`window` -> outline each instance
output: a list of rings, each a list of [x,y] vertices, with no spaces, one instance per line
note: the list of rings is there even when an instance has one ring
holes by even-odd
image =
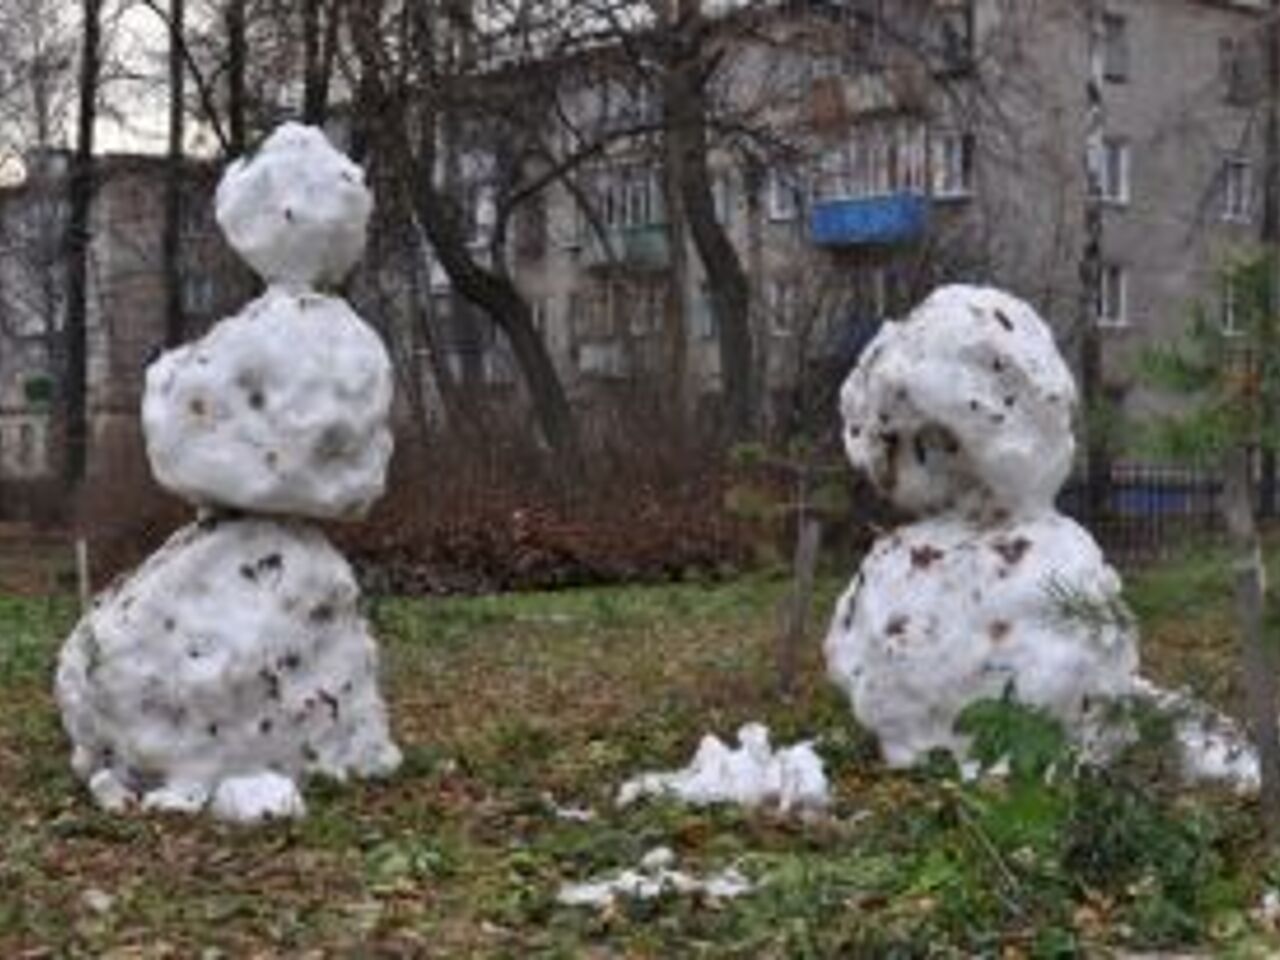
[[[657,283],[647,283],[634,287],[622,287],[618,289],[617,295],[627,318],[627,330],[631,336],[642,337],[662,329],[665,303],[665,286]]]
[[[777,335],[788,335],[795,329],[798,316],[798,307],[799,301],[797,285],[791,281],[775,279],[768,281],[765,289],[768,318],[771,331]]]
[[[29,470],[34,466],[36,457],[36,433],[35,426],[29,422],[21,422],[18,428],[18,440],[16,458],[17,466],[24,471]]]
[[[1224,37],[1219,40],[1219,78],[1225,101],[1230,104],[1244,106],[1253,104],[1261,92],[1260,59],[1257,49],[1252,49],[1247,42],[1235,37]]]
[[[963,73],[972,68],[974,55],[973,5],[967,0],[950,0],[936,12],[937,48],[939,71],[945,73]]]
[[[709,286],[705,280],[699,283],[694,298],[693,308],[691,312],[691,331],[696,338],[703,340],[713,339],[717,334],[717,327],[711,301]]]
[[[1120,327],[1128,326],[1128,279],[1126,270],[1118,264],[1110,263],[1102,266],[1100,271],[1098,297],[1098,322],[1099,326]]]
[[[1119,83],[1127,80],[1130,72],[1130,52],[1126,17],[1114,14],[1104,14],[1102,20],[1102,46],[1103,74],[1107,81]]]
[[[1109,202],[1119,204],[1127,204],[1130,199],[1130,148],[1127,141],[1119,138],[1105,138],[1103,144],[1103,162],[1101,182],[1101,198]]]
[[[663,223],[665,218],[661,183],[658,173],[643,167],[618,167],[600,171],[593,179],[591,192],[596,214],[604,225],[611,228],[638,228]],[[590,233],[589,222],[584,214],[581,229],[584,233]]]
[[[1243,333],[1239,308],[1237,284],[1234,276],[1229,271],[1222,279],[1221,288],[1220,311],[1220,325],[1222,333],[1226,336],[1236,336]]]
[[[1224,160],[1222,175],[1222,220],[1238,222],[1248,222],[1251,216],[1252,184],[1252,172],[1251,163],[1246,159],[1238,157],[1229,157]]]
[[[768,216],[773,221],[789,221],[795,219],[799,212],[801,201],[801,189],[795,177],[776,169],[770,169],[768,176],[767,188]]]
[[[548,221],[546,201],[544,195],[537,195],[527,199],[518,209],[514,218],[515,238],[515,249],[518,257],[528,260],[539,260],[545,255],[547,243]]]
[[[607,306],[604,295],[599,290],[572,292],[569,302],[570,328],[575,342],[595,340],[611,335]]]
[[[846,142],[829,150],[820,157],[811,189],[814,202],[862,197],[880,196],[897,192],[924,192],[927,184],[927,141],[925,125],[915,121],[865,122],[854,126]]]
[[[468,242],[473,245],[488,244],[498,216],[493,188],[486,184],[473,183],[464,188],[468,234]]]
[[[735,200],[732,177],[730,171],[722,171],[714,175],[712,186],[716,217],[718,222],[726,226],[732,225]]]
[[[183,312],[197,317],[211,315],[216,308],[217,293],[215,280],[206,273],[189,272],[183,276],[181,284],[181,304]]]
[[[973,191],[974,141],[972,134],[954,133],[941,133],[934,142],[933,192],[936,197],[946,198],[969,197]]]

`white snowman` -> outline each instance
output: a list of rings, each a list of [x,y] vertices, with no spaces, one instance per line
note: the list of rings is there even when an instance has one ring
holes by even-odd
[[[372,201],[361,170],[314,129],[288,123],[270,136],[255,155],[230,166],[217,193],[217,219],[232,245],[269,284],[265,294],[196,342],[165,354],[148,369],[142,415],[149,459],[157,481],[200,509],[200,519],[179,531],[138,570],[99,597],[62,648],[55,690],[73,750],[72,764],[102,807],[210,812],[239,823],[304,814],[299,782],[312,773],[338,778],[387,775],[400,764],[377,685],[378,651],[358,608],[359,590],[349,565],[308,520],[357,519],[383,491],[391,449],[392,368],[382,342],[343,300],[314,289],[345,278],[362,254]]]
[[[878,539],[838,605],[825,646],[829,674],[850,696],[857,719],[878,736],[885,762],[894,767],[913,765],[938,748],[964,758],[968,744],[953,724],[967,705],[1011,691],[1021,701],[1048,710],[1082,740],[1092,736],[1106,703],[1133,693],[1138,661],[1135,631],[1121,618],[1075,619],[1061,615],[1063,594],[1116,610],[1121,584],[1088,532],[1055,510],[1054,497],[1070,471],[1074,449],[1070,420],[1076,401],[1075,385],[1046,325],[1028,304],[995,289],[953,285],[938,290],[904,320],[885,324],[841,389],[841,407],[847,456],[898,508],[917,518]]]

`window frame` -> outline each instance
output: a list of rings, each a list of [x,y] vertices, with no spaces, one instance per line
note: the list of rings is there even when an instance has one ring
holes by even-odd
[[[1103,136],[1099,190],[1099,198],[1110,206],[1127,207],[1132,201],[1132,143],[1126,136]],[[1118,165],[1113,167],[1113,158],[1118,158]],[[1113,183],[1113,171],[1116,175]]]
[[[942,131],[934,136],[934,165],[932,180],[932,196],[942,200],[970,199],[974,194],[976,139],[970,131]]]
[[[1102,263],[1099,270],[1096,311],[1096,320],[1098,328],[1111,329],[1124,329],[1131,326],[1130,306],[1129,271],[1123,263],[1109,261]],[[1109,309],[1113,300],[1118,309],[1114,311]]]
[[[1129,20],[1127,16],[1113,11],[1104,11],[1101,16],[1102,27],[1101,50],[1103,78],[1106,82],[1120,84],[1129,82],[1132,70],[1132,54],[1130,42]]]
[[[1253,164],[1250,158],[1233,154],[1222,158],[1222,185],[1220,218],[1223,222],[1247,224],[1253,221]],[[1234,176],[1238,172],[1240,176]]]

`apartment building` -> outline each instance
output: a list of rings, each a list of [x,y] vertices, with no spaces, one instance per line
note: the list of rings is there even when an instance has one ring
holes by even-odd
[[[779,404],[823,357],[847,364],[869,325],[900,314],[935,284],[951,281],[993,282],[1029,299],[1050,319],[1068,356],[1076,356],[1084,323],[1100,327],[1106,389],[1139,412],[1152,400],[1135,377],[1135,357],[1148,345],[1178,335],[1197,304],[1232,324],[1231,296],[1222,269],[1258,240],[1262,202],[1263,61],[1261,0],[813,0],[751,6],[728,14],[717,95],[738,124],[750,123],[770,147],[753,151],[726,135],[712,157],[717,208],[752,281],[760,380]],[[685,232],[666,214],[669,192],[654,135],[617,141],[567,187],[554,187],[519,216],[509,267],[534,305],[548,345],[573,395],[585,406],[605,386],[650,378],[676,317],[685,343],[690,394],[714,398],[719,389],[719,355],[704,276]],[[653,90],[595,50],[579,87],[566,97],[579,128],[633,126],[661,110]],[[1101,204],[1101,281],[1090,296],[1082,286],[1086,209]],[[499,337],[467,347],[486,356],[472,366],[512,379]],[[479,235],[492,218],[480,160],[468,192]],[[732,31],[729,20],[753,15],[753,30]],[[436,296],[448,297],[447,277],[436,273]]]

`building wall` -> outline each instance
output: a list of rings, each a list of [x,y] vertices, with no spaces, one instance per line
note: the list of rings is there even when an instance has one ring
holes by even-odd
[[[93,439],[88,467],[91,475],[114,469],[108,446],[138,447],[137,419],[145,366],[164,343],[165,295],[160,251],[163,228],[164,160],[157,157],[109,156],[99,159],[97,189],[91,215],[88,317],[88,404]],[[0,267],[0,478],[51,476],[56,469],[57,449],[51,405],[32,400],[24,386],[31,377],[53,377],[63,317],[63,266],[60,246],[65,228],[65,178],[60,170],[47,181],[32,181],[0,191],[0,243],[11,237],[25,256],[7,256]],[[219,317],[240,307],[254,288],[250,276],[236,261],[215,227],[211,208],[216,171],[191,164],[183,229],[183,296],[188,339],[200,333]],[[57,251],[53,267],[54,305],[41,304],[34,296],[43,278],[27,257],[33,224],[49,235]]]
[[[918,57],[881,53],[870,70],[866,58],[829,57],[795,28],[796,42],[767,49],[744,44],[732,51],[734,97],[769,101],[756,120],[770,120],[794,148],[777,172],[797,175],[809,195],[815,182],[829,182],[827,156],[870,131],[899,125],[925,165],[916,190],[932,194],[939,186],[941,139],[948,133],[969,133],[973,140],[972,189],[962,196],[932,197],[928,232],[908,244],[815,246],[804,209],[780,217],[767,194],[750,204],[740,172],[725,155],[712,162],[727,183],[725,218],[753,282],[761,315],[755,319],[768,389],[783,388],[807,369],[800,359],[829,341],[828,327],[875,314],[898,315],[937,282],[996,282],[1031,300],[1051,320],[1069,357],[1075,355],[1085,314],[1080,276],[1087,188],[1085,173],[1089,29],[1078,0],[975,0],[974,70],[947,75],[922,69]],[[1257,102],[1231,102],[1223,78],[1222,48],[1228,38],[1257,48],[1260,4],[1156,0],[1112,0],[1105,12],[1123,20],[1124,71],[1102,84],[1106,134],[1127,150],[1125,196],[1105,206],[1103,261],[1123,271],[1124,314],[1102,331],[1106,381],[1139,411],[1153,402],[1134,374],[1138,353],[1183,331],[1197,301],[1218,308],[1220,267],[1256,239],[1260,216],[1260,120]],[[547,341],[574,394],[589,397],[593,382],[644,375],[627,358],[651,356],[658,332],[635,335],[625,318],[646,285],[681,286],[691,395],[718,390],[718,353],[695,252],[688,248],[683,282],[671,270],[602,265],[581,233],[573,199],[555,188],[547,199],[548,240],[543,255],[513,260],[519,283],[547,317]],[[1224,161],[1231,155],[1247,161],[1252,182],[1246,216],[1224,217]],[[616,150],[604,167],[660,167],[653,147],[637,144]],[[582,329],[582,302],[595,295],[607,316]]]

